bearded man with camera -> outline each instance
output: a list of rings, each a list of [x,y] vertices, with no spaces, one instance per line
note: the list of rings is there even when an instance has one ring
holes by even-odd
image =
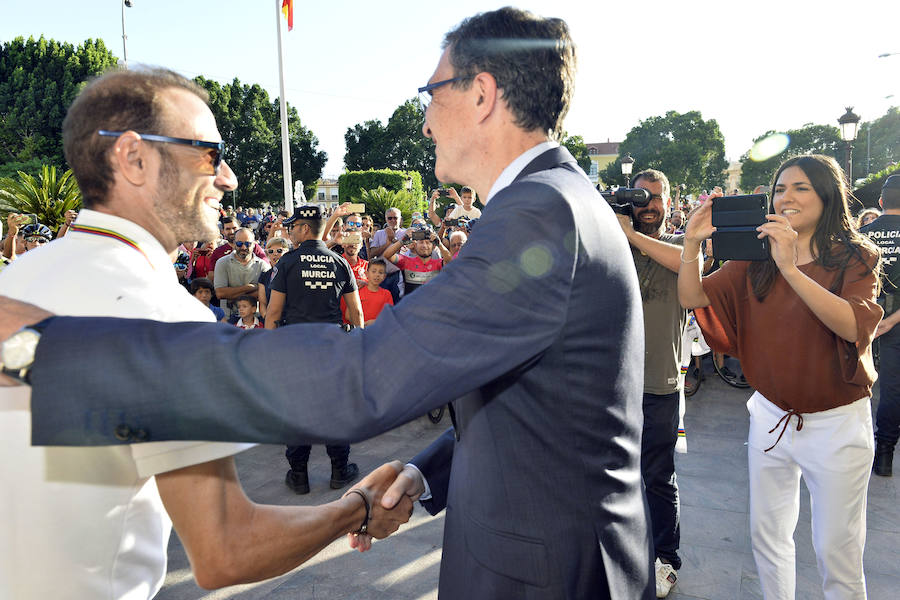
[[[630,244],[640,286],[644,316],[645,348],[643,401],[644,421],[642,438],[641,471],[645,485],[650,512],[655,553],[657,598],[665,598],[676,581],[681,562],[678,552],[680,540],[680,505],[674,459],[679,419],[679,389],[683,385],[679,377],[682,336],[686,322],[686,312],[679,304],[677,293],[677,276],[684,236],[665,233],[665,223],[670,201],[670,188],[668,178],[659,170],[649,169],[634,175],[631,186],[649,192],[649,201],[642,207],[636,202],[619,206],[617,217]]]

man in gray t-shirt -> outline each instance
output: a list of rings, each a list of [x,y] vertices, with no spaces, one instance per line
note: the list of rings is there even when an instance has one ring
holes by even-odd
[[[255,243],[255,237],[252,231],[246,228],[239,228],[235,234],[235,251],[223,257],[216,262],[214,273],[214,283],[217,297],[221,300],[227,300],[229,308],[238,297],[249,294],[255,296],[257,292],[259,276],[271,268],[269,264],[254,255],[253,250]]]
[[[633,207],[633,216],[619,215],[619,220],[631,246],[641,292],[645,326],[644,394],[643,399],[644,421],[642,440],[641,470],[649,504],[656,559],[657,597],[665,597],[676,581],[681,562],[678,552],[680,540],[680,507],[674,460],[679,418],[680,363],[682,336],[686,323],[686,312],[679,304],[677,292],[677,274],[682,258],[683,235],[665,234],[665,220],[669,205],[669,182],[662,172],[650,169],[635,175],[631,186],[646,189],[652,196],[646,207]]]

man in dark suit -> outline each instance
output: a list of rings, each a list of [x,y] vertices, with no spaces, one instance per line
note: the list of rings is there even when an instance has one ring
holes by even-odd
[[[263,333],[214,326],[60,318],[42,322],[36,362],[30,366],[34,444],[110,444],[139,432],[148,439],[244,440],[271,443],[325,443],[368,438],[453,400],[455,427],[414,460],[425,479],[409,468],[394,494],[416,496],[429,484],[428,510],[447,509],[440,587],[443,598],[652,598],[650,536],[639,468],[643,366],[643,333],[637,281],[625,238],[613,215],[569,153],[556,144],[572,94],[575,58],[566,23],[507,8],[469,18],[448,34],[438,68],[422,91],[428,104],[423,132],[436,142],[436,178],[470,184],[486,201],[477,231],[441,275],[394,310],[386,309],[369,329],[346,334],[330,326],[302,324]],[[279,359],[308,366],[301,387],[251,374],[240,366],[249,356],[263,365]],[[397,370],[384,378],[380,364],[400,348],[415,350],[417,369]],[[190,351],[197,361],[220,366],[212,377],[194,371],[179,359]],[[13,313],[29,315],[22,306],[0,302],[9,316],[0,336],[8,336]],[[170,391],[169,381],[181,381],[178,402],[159,403]],[[53,402],[64,386],[67,402]],[[478,307],[460,318],[461,307]]]

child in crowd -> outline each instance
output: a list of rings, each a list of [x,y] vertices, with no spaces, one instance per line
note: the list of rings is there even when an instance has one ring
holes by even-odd
[[[248,295],[242,295],[236,299],[238,318],[234,324],[241,329],[248,329],[263,328],[264,324],[257,314],[257,309],[258,301],[256,297]]]
[[[389,291],[380,287],[386,276],[386,268],[385,261],[381,259],[375,259],[368,262],[366,273],[367,279],[365,287],[360,287],[358,292],[362,308],[364,325],[369,326],[374,322],[385,305],[394,305],[393,300]],[[346,304],[342,298],[341,307],[344,323],[349,323]]]
[[[192,280],[190,287],[191,294],[210,309],[215,316],[217,321],[225,321],[225,317],[224,310],[217,306],[211,304],[211,300],[214,294],[214,288],[212,282],[206,278],[199,277]]]

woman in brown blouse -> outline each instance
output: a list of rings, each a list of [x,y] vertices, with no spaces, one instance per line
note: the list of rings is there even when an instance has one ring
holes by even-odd
[[[747,381],[757,390],[748,402],[751,541],[765,599],[794,599],[795,563],[793,536],[799,512],[799,483],[802,475],[811,495],[813,541],[826,599],[866,598],[862,560],[866,531],[865,506],[874,446],[869,396],[876,376],[871,353],[871,340],[883,312],[877,303],[880,267],[878,250],[852,227],[843,173],[834,159],[816,154],[789,158],[775,173],[768,222],[758,228],[760,238],[769,237],[770,259],[763,261],[729,261],[710,276],[700,279],[700,245],[715,229],[711,223],[711,206],[722,193],[718,189],[694,212],[688,223],[678,280],[679,300],[686,309],[694,309],[707,343],[715,350],[739,357]]]

